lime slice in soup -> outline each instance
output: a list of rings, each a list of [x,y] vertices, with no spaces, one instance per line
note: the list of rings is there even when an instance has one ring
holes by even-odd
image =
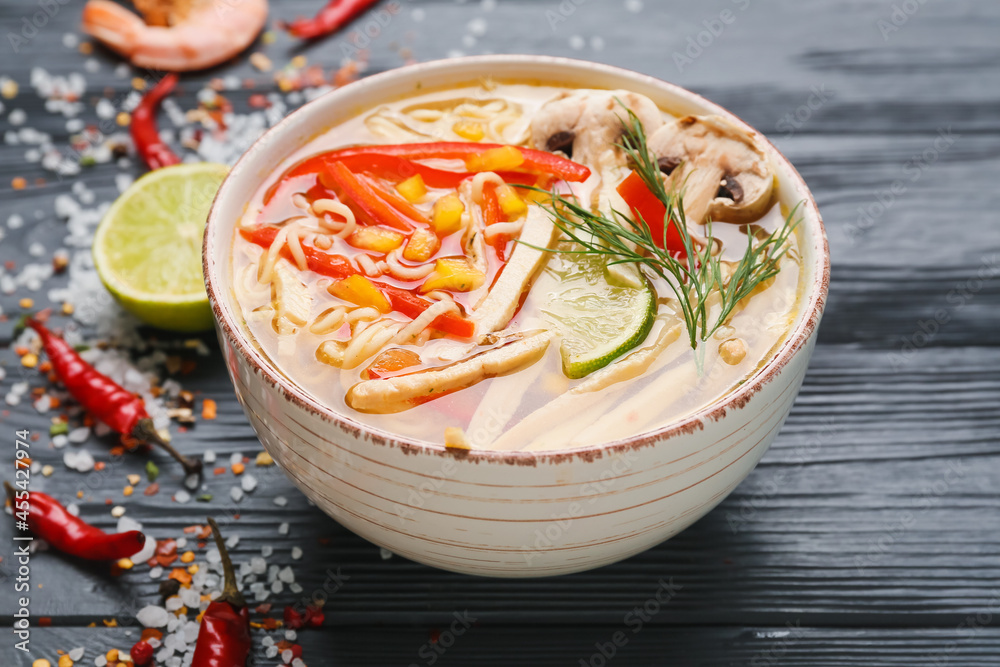
[[[636,288],[612,284],[608,279],[604,257],[597,255],[578,255],[564,254],[551,257],[547,270],[557,278],[558,287],[549,294],[542,308],[544,315],[562,336],[561,352],[564,375],[573,378],[581,378],[609,364],[626,352],[643,342],[652,328],[656,312],[655,292],[644,278],[642,287]]]
[[[129,187],[113,204],[98,227],[93,246],[95,266],[105,286],[125,308],[147,324],[174,331],[190,332],[212,328],[212,316],[204,284],[201,265],[201,252],[203,231],[213,199],[228,171],[224,164],[198,163],[169,166],[146,174]]]

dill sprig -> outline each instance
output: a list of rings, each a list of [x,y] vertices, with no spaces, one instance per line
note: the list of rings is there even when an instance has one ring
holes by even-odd
[[[720,259],[712,254],[714,243],[710,221],[706,222],[704,243],[693,239],[687,227],[683,203],[683,192],[666,189],[657,161],[649,150],[643,124],[627,106],[628,120],[623,119],[624,132],[620,146],[629,158],[644,184],[665,207],[662,239],[655,239],[647,222],[640,217],[634,221],[629,215],[613,209],[610,217],[583,207],[575,199],[547,191],[550,198],[544,206],[553,217],[556,225],[576,249],[560,248],[543,250],[564,254],[600,255],[607,258],[607,265],[632,264],[658,275],[669,285],[679,304],[693,350],[727,321],[738,304],[759,286],[779,273],[779,262],[789,247],[788,241],[799,221],[795,216],[798,206],[791,211],[780,228],[763,238],[758,238],[748,226],[748,247],[728,277],[724,277]],[[667,233],[672,225],[677,231],[685,251],[683,258],[676,257],[667,250]],[[719,315],[710,323],[709,297],[718,291],[720,303]]]

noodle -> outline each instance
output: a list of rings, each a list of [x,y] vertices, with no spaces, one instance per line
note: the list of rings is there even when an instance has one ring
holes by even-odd
[[[520,233],[524,224],[524,220],[523,216],[521,219],[510,222],[503,222],[495,223],[484,228],[484,236],[488,242],[492,242],[495,237],[502,235],[514,236]]]
[[[312,334],[325,335],[334,332],[342,325],[345,320],[345,315],[347,311],[346,307],[341,306],[328,309],[319,315],[312,325],[310,325],[309,330]]]
[[[356,259],[359,269],[369,277],[376,277],[381,275],[381,273],[375,262],[367,255],[363,254],[359,254]]]
[[[436,302],[403,328],[393,340],[393,342],[402,344],[412,342],[416,339],[417,335],[427,328],[437,317],[453,310],[458,310],[457,305],[452,301],[441,300]]]
[[[434,265],[429,263],[414,267],[403,265],[398,258],[398,249],[390,252],[385,261],[389,274],[402,280],[408,280],[412,281],[421,280],[434,271]]]
[[[335,232],[334,238],[345,238],[354,232],[357,225],[355,216],[352,210],[343,203],[333,199],[329,199],[325,198],[316,200],[311,207],[312,212],[318,216],[318,221],[321,226]],[[322,217],[324,213],[333,213],[341,216],[345,218],[344,223],[333,222],[329,221]]]
[[[289,231],[287,237],[287,244],[294,260],[298,268],[303,271],[307,269],[307,262],[301,244],[299,236],[299,230],[296,228]]]
[[[258,281],[262,283],[266,283],[271,281],[273,274],[274,268],[288,233],[288,227],[283,227],[277,234],[268,249],[264,261],[261,266],[258,276]]]

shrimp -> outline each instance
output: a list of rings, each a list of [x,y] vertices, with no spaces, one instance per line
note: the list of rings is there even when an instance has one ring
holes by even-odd
[[[83,30],[128,59],[136,66],[171,71],[186,71],[204,69],[218,64],[238,54],[251,44],[265,25],[268,12],[268,0],[137,0],[135,4],[146,20],[109,0],[88,0],[83,11]]]

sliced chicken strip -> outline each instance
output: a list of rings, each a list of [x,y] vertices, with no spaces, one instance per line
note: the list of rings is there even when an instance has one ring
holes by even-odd
[[[551,443],[551,447],[564,446],[557,443],[565,443],[599,419],[620,397],[621,390],[626,387],[620,383],[640,375],[654,366],[659,368],[671,362],[683,352],[685,348],[677,348],[673,354],[667,355],[661,354],[680,337],[683,327],[675,322],[676,317],[671,314],[662,316],[663,325],[655,340],[650,344],[636,350],[614,364],[598,371],[579,384],[528,415],[498,438],[490,448],[500,450],[516,450],[541,446],[541,441]],[[546,433],[540,440],[537,433]],[[552,424],[562,424],[554,430]]]
[[[312,302],[312,297],[308,289],[285,260],[281,260],[275,267],[271,286],[272,292],[272,301],[275,311],[273,323],[274,329],[279,335],[295,333],[298,329],[309,321]]]
[[[522,295],[529,287],[534,277],[547,258],[549,253],[529,246],[544,248],[550,247],[553,242],[556,228],[549,214],[537,205],[530,205],[520,236],[501,275],[469,317],[476,325],[477,337],[503,329],[510,320],[517,308]]]
[[[383,379],[361,381],[350,388],[346,396],[346,402],[353,409],[366,413],[391,413],[403,411],[425,401],[474,385],[486,379],[504,375],[517,371],[541,359],[553,335],[550,331],[516,334],[510,342],[447,366]]]

